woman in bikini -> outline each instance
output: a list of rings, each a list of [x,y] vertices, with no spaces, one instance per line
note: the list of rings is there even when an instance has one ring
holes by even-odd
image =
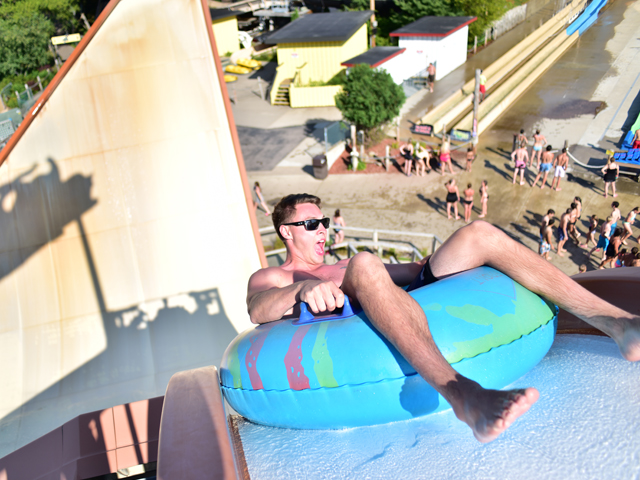
[[[399,150],[400,155],[405,159],[403,167],[403,170],[406,176],[410,177],[411,175],[413,156],[414,152],[414,148],[412,143],[412,139],[410,139],[409,142],[401,146]]]
[[[465,171],[470,172],[472,171],[472,163],[475,159],[475,151],[474,147],[469,147],[466,156],[466,166]]]
[[[335,245],[344,241],[344,231],[340,228],[336,227],[345,227],[346,223],[341,215],[340,209],[336,209],[334,214],[333,221],[335,237],[334,240]]]
[[[460,218],[458,212],[458,208],[457,204],[460,199],[459,192],[455,179],[451,179],[445,185],[447,192],[446,200],[447,210],[447,218],[451,220],[451,207],[453,207],[455,215],[456,220]]]
[[[461,201],[464,205],[464,216],[465,222],[469,223],[470,219],[473,205],[473,197],[475,192],[472,188],[472,184],[470,182],[467,187],[463,193],[465,198]]]
[[[481,208],[482,210],[480,216],[479,214],[479,218],[484,218],[487,214],[487,205],[489,196],[488,193],[488,182],[485,180],[483,180],[480,187],[479,191],[481,195]]]
[[[633,232],[631,227],[634,224],[637,213],[640,211],[640,207],[636,207],[630,211],[623,223],[623,227],[624,229],[622,237],[622,244],[627,245],[626,240],[631,237]]]
[[[455,174],[454,173],[451,162],[450,149],[450,141],[448,135],[443,135],[443,139],[440,151],[440,161],[441,175],[445,175],[444,174],[445,165],[448,165],[451,174]]]
[[[609,185],[611,185],[614,199],[617,196],[615,183],[618,177],[619,173],[619,168],[613,156],[609,156],[607,163],[601,170],[604,176],[605,190],[604,197],[607,198],[608,196]]]

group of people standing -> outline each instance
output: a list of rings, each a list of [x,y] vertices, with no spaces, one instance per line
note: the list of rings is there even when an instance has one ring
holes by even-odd
[[[566,251],[563,247],[569,238],[582,248],[587,248],[591,242],[595,246],[586,254],[590,258],[593,252],[603,251],[598,268],[602,269],[609,265],[617,267],[628,266],[640,266],[640,252],[637,246],[629,252],[621,245],[627,245],[627,241],[633,234],[632,227],[640,210],[640,206],[633,208],[624,219],[622,226],[618,226],[618,222],[622,217],[619,207],[619,203],[615,201],[611,204],[612,212],[601,225],[597,215],[591,215],[589,219],[589,228],[584,245],[579,242],[581,235],[576,226],[576,222],[581,218],[582,210],[582,200],[576,196],[570,206],[560,217],[557,229],[557,246],[556,251],[559,256],[563,256]],[[549,253],[553,248],[553,236],[552,227],[556,221],[554,209],[549,209],[543,218],[540,230],[540,242],[539,255],[550,261]],[[600,235],[597,242],[595,238],[597,230]],[[586,270],[586,265],[582,265],[580,272]]]
[[[547,144],[546,138],[537,130],[533,137],[533,146],[530,155],[527,149],[529,141],[525,134],[524,129],[521,129],[515,140],[515,148],[511,155],[512,162],[515,162],[513,178],[513,185],[520,174],[520,185],[524,185],[524,175],[526,168],[532,168],[535,161],[538,172],[531,187],[535,187],[538,181],[542,176],[542,180],[540,188],[544,190],[550,172],[553,172],[553,179],[551,184],[551,188],[556,191],[561,191],[560,182],[565,176],[569,158],[566,148],[563,148],[560,153],[556,156],[552,150],[552,146]]]
[[[447,219],[455,218],[451,214],[452,208],[456,220],[460,218],[458,212],[458,201],[464,205],[464,218],[465,222],[470,222],[474,199],[475,191],[470,183],[467,184],[467,188],[463,191],[463,197],[461,200],[459,190],[455,179],[450,179],[445,185],[447,192],[446,201]],[[481,213],[478,218],[484,218],[487,214],[487,207],[489,195],[488,192],[488,182],[483,179],[479,190],[481,206]]]
[[[415,142],[411,139],[399,148],[399,154],[404,160],[402,167],[403,173],[409,177],[411,176],[414,168],[417,176],[424,176],[432,170],[431,163],[432,158],[438,160],[441,175],[444,175],[447,166],[450,173],[454,174],[451,157],[451,149],[450,136],[444,135],[438,152],[422,142]],[[467,149],[465,171],[471,172],[471,167],[476,155],[476,149],[472,146]]]

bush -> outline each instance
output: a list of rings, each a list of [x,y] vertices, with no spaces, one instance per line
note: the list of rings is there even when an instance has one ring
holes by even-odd
[[[335,96],[336,105],[345,119],[356,126],[358,130],[363,130],[368,138],[371,131],[398,116],[406,98],[402,87],[396,84],[387,72],[372,69],[367,64],[360,64],[350,69],[343,87],[343,91]]]

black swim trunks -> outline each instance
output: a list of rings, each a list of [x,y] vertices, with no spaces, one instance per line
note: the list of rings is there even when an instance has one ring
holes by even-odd
[[[458,197],[455,192],[450,192],[447,194],[446,201],[448,203],[456,203],[458,199]]]
[[[411,283],[407,289],[407,292],[411,291],[424,286],[434,283],[440,279],[434,276],[431,270],[429,263],[431,256],[429,258],[421,270],[419,274]]]

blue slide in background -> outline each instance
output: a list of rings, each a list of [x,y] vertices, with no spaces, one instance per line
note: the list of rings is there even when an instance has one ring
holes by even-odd
[[[572,36],[577,30],[580,36],[597,20],[598,14],[602,7],[606,4],[608,0],[593,0],[591,4],[587,6],[585,10],[566,30],[567,35]]]

